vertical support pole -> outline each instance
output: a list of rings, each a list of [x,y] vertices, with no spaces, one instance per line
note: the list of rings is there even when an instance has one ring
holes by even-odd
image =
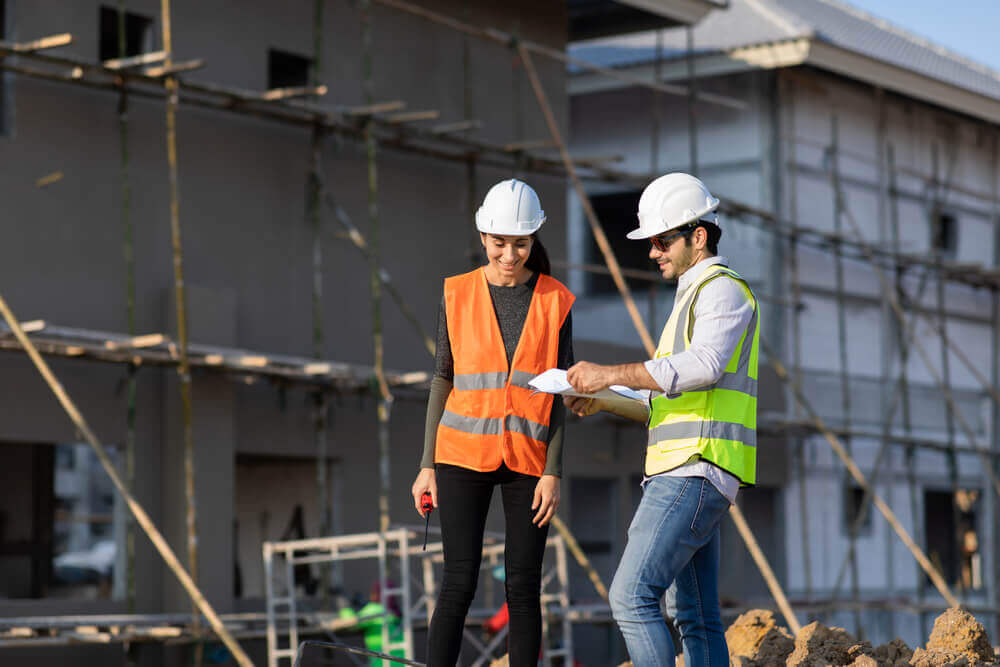
[[[661,103],[661,92],[657,89],[651,89],[649,92],[651,96],[651,119],[652,125],[651,129],[650,162],[650,176],[655,177],[659,172],[659,161],[661,137],[661,118],[662,114]],[[663,53],[663,30],[657,30],[653,72],[654,83],[659,84],[661,80]]]
[[[379,466],[380,488],[378,506],[380,532],[388,531],[390,525],[389,500],[391,490],[389,436],[389,422],[393,397],[390,392],[384,374],[384,355],[381,304],[381,282],[379,274],[379,244],[380,240],[377,198],[377,184],[376,144],[371,118],[365,123],[364,132],[367,159],[368,193],[368,215],[370,224],[369,243],[370,278],[373,313],[373,337],[375,382],[379,398],[377,408],[379,452]],[[359,5],[361,22],[361,37],[363,58],[362,71],[362,85],[365,104],[371,105],[374,101],[374,89],[372,65],[372,37],[371,0],[361,0]]]
[[[433,568],[433,562],[430,555],[422,555],[421,559],[422,563],[422,573],[423,579],[424,597],[427,613],[427,622],[429,624],[433,616],[436,602],[436,586]]]
[[[313,321],[312,356],[317,360],[325,357],[323,311],[323,277],[321,183],[324,124],[317,119],[312,128],[311,143],[311,165],[308,177],[307,213],[312,233],[312,309]],[[326,392],[318,391],[313,394],[313,423],[316,464],[317,499],[319,510],[319,535],[324,536],[331,535],[331,513],[327,432],[328,402]],[[323,21],[325,0],[314,0],[313,33],[313,60],[311,74],[311,86],[319,86],[322,80],[323,48]],[[330,599],[332,564],[328,562],[319,563],[320,596],[321,608],[327,609]]]
[[[892,315],[887,294],[882,294],[880,307],[881,355],[880,379],[881,389],[879,395],[880,413],[883,417],[880,448],[889,454],[889,475],[886,489],[887,501],[892,505],[892,496],[895,490],[893,457],[888,447],[891,441],[895,409],[898,404],[898,397],[891,387],[891,361],[893,356]],[[884,89],[875,88],[876,120],[876,160],[878,195],[878,238],[880,247],[889,247],[887,182],[885,176],[887,121]],[[886,580],[890,598],[895,598],[895,561],[893,554],[895,547],[891,534],[886,532]],[[886,611],[888,618],[890,636],[896,636],[896,611]],[[889,415],[891,404],[894,415]],[[867,504],[860,511],[867,511]]]
[[[809,507],[807,484],[807,455],[809,443],[806,437],[796,435],[793,439],[797,447],[796,459],[798,476],[799,510],[806,600],[811,603],[813,596],[813,581],[811,555]],[[789,293],[792,298],[791,323],[792,371],[794,380],[801,385],[802,381],[802,366],[801,309],[802,291],[799,276],[799,248],[797,235],[792,231],[788,236]],[[797,184],[798,179],[795,78],[789,77],[785,79],[787,97],[785,107],[787,115],[787,163],[788,220],[796,220],[798,216]],[[796,421],[802,417],[801,408],[790,390],[786,390],[787,401],[792,411],[791,415]]]
[[[275,654],[278,648],[277,643],[277,636],[275,606],[273,601],[275,596],[273,576],[273,552],[271,544],[265,540],[262,547],[265,590],[266,598],[265,602],[266,622],[266,636],[268,655],[268,667],[277,667],[278,658]]]
[[[198,583],[197,517],[196,504],[194,449],[192,418],[192,390],[188,351],[186,292],[183,268],[183,251],[181,230],[179,218],[178,167],[176,133],[176,117],[178,102],[178,84],[176,75],[168,75],[164,81],[166,96],[166,146],[168,165],[171,237],[172,241],[178,351],[179,356],[178,375],[181,400],[184,454],[187,547],[188,567],[192,581]],[[161,0],[162,41],[165,54],[164,64],[167,68],[173,63],[170,0]],[[200,623],[197,608],[193,608],[192,627],[197,634]],[[203,645],[195,643],[195,663],[200,665]]]
[[[886,146],[888,181],[890,237],[893,254],[894,276],[894,286],[897,300],[903,303],[904,266],[900,261],[901,244],[900,239],[898,201],[897,170],[893,143]],[[924,543],[920,511],[922,504],[919,497],[917,478],[918,452],[917,448],[913,443],[908,441],[905,451],[905,463],[911,515],[913,522],[912,529],[914,542],[923,547]],[[912,432],[911,405],[908,378],[909,348],[904,327],[897,325],[895,338],[899,357],[899,384],[901,397],[902,419],[903,436],[909,437]],[[926,586],[923,574],[918,570],[916,574],[917,609],[921,609]],[[920,636],[926,636],[927,632],[925,615],[923,611],[917,611],[920,630]]]
[[[992,516],[986,518],[991,520],[992,530],[992,586],[994,614],[994,637],[1000,637],[1000,530],[996,527],[1000,520],[1000,491],[993,490]],[[993,129],[990,180],[993,235],[993,249],[994,267],[1000,266],[1000,196],[998,192],[1000,177],[1000,135]],[[992,291],[991,318],[991,379],[993,387],[1000,387],[1000,291],[995,286]],[[1000,451],[1000,403],[994,402],[991,411],[992,448],[995,452]],[[995,456],[993,462],[995,471],[1000,475],[1000,462]]]
[[[128,95],[125,79],[120,76],[118,113],[121,192],[121,218],[124,237],[124,255],[126,274],[125,292],[127,329],[129,336],[136,336],[135,293],[134,231],[131,216],[131,196],[128,112]],[[129,363],[127,369],[126,401],[125,476],[128,488],[135,488],[135,435],[137,388],[137,365]],[[133,517],[127,514],[125,521],[125,593],[128,613],[135,613],[135,559],[136,531]],[[118,54],[121,59],[127,55],[125,20],[126,14],[126,0],[118,0]],[[135,662],[133,653],[129,645],[129,663]]]
[[[698,176],[698,143],[697,136],[698,130],[696,112],[696,86],[694,44],[694,34],[693,27],[687,26],[686,31],[686,44],[687,80],[688,92],[687,96],[689,143],[689,152],[690,174]]]
[[[411,596],[411,576],[409,542],[409,532],[402,529],[399,533],[400,546],[399,551],[401,559],[400,567],[401,605],[403,631],[404,655],[407,659],[414,659],[413,625],[412,621],[413,611]]]
[[[839,119],[835,113],[831,118],[831,144],[828,155],[833,185],[834,229],[838,239],[834,244],[835,260],[834,266],[837,309],[837,325],[842,424],[846,432],[850,433],[852,426],[850,392],[850,380],[847,349],[848,345],[846,318],[845,289],[842,249],[839,239],[843,231],[840,170],[839,165]],[[852,533],[848,534],[848,549],[853,599],[855,604],[853,613],[856,633],[860,638],[864,638],[864,629],[858,604],[860,597],[856,547],[856,536]],[[850,454],[852,442],[849,435],[844,435],[842,441]],[[847,481],[845,476],[843,492],[847,491]]]

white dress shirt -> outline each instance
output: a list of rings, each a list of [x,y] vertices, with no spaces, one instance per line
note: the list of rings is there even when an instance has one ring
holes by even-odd
[[[673,397],[687,391],[714,384],[722,375],[752,317],[754,308],[741,287],[733,280],[717,279],[709,282],[702,288],[694,307],[695,320],[690,347],[683,352],[645,362],[646,369],[668,397]],[[699,459],[659,474],[677,477],[702,477],[708,479],[722,495],[734,504],[740,485],[739,479],[715,465]],[[686,293],[708,267],[718,264],[728,266],[727,257],[714,256],[698,262],[679,277],[674,305],[681,301]]]

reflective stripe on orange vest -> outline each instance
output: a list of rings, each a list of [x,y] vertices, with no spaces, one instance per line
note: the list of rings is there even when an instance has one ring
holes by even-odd
[[[546,275],[539,275],[510,369],[484,271],[480,269],[444,280],[445,308],[455,373],[451,392],[438,427],[434,462],[455,465],[482,472],[495,470],[505,463],[511,470],[539,477],[544,471],[553,396],[535,391],[527,384],[532,378],[558,363],[559,332],[574,300],[573,295],[558,280]]]

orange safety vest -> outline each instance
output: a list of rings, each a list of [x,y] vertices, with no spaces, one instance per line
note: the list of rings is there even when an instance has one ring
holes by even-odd
[[[482,472],[497,470],[503,462],[513,471],[540,477],[544,471],[553,395],[535,391],[528,383],[533,377],[558,364],[559,331],[576,297],[559,281],[547,275],[539,275],[510,368],[484,271],[480,269],[445,279],[444,296],[449,339],[454,363],[454,381],[437,432],[434,462],[454,465]]]

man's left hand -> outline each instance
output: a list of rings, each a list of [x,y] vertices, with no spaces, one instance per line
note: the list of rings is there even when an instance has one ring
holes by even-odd
[[[585,361],[581,361],[573,365],[567,372],[567,379],[576,392],[587,394],[592,394],[606,388],[612,384],[610,377],[610,367]]]

